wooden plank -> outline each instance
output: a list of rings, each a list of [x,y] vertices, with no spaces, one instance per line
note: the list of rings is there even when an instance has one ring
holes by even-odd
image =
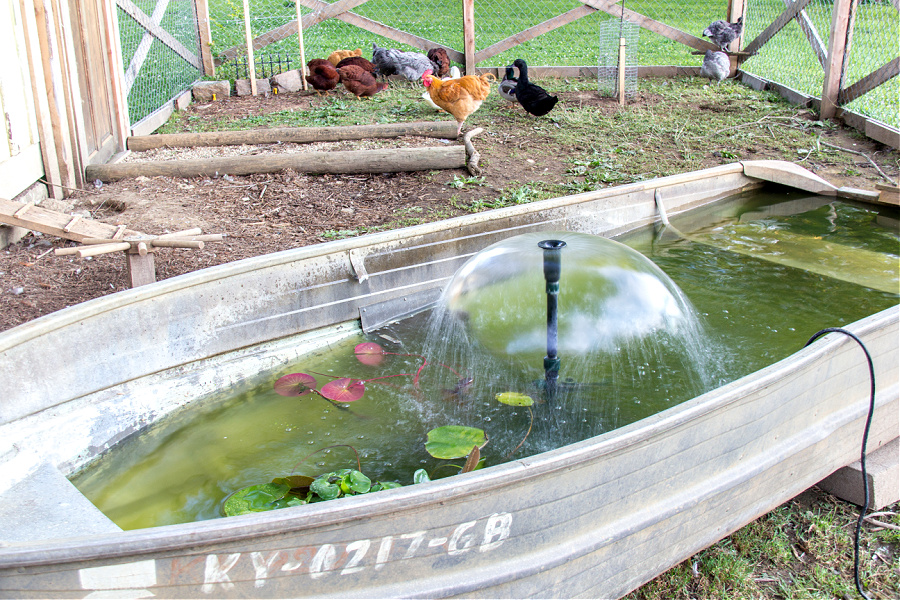
[[[463,23],[464,45],[464,59],[465,75],[475,74],[476,58],[475,29],[474,4],[474,0],[463,0]]]
[[[145,30],[134,54],[129,64],[124,73],[124,81],[126,93],[129,93],[150,51],[154,37],[149,31]],[[170,0],[158,0],[150,19],[159,27],[163,17],[168,7]]]
[[[267,128],[241,131],[228,131],[136,136],[128,139],[128,149],[134,151],[142,151],[164,147],[190,147],[274,143],[281,142],[302,143],[398,137],[408,135],[453,139],[457,138],[457,126],[451,121],[435,121],[368,125],[359,126]]]
[[[821,96],[821,103],[820,118],[824,120],[835,116],[836,109],[839,105],[838,99],[846,56],[847,35],[849,30],[850,16],[855,0],[835,0],[832,11],[832,18],[825,72]]]
[[[584,4],[593,8],[607,13],[618,18],[624,14],[626,20],[667,38],[700,51],[719,49],[715,44],[687,33],[626,8],[622,9],[617,0],[579,0]]]
[[[779,32],[809,4],[812,0],[795,0],[797,1],[787,8],[762,32],[744,48],[744,51],[750,54],[754,54],[758,52],[760,48]]]
[[[869,74],[843,90],[839,94],[839,104],[843,105],[847,104],[860,97],[892,78],[900,75],[900,57],[896,57],[878,69]]]
[[[203,71],[203,65],[198,56],[185,47],[184,45],[156,23],[149,17],[137,6],[130,0],[116,0],[116,4],[131,17],[142,27],[186,61],[200,71]]]
[[[154,176],[158,175],[174,177],[212,176],[225,174],[238,175],[276,172],[288,169],[309,173],[362,173],[395,172],[463,168],[466,162],[465,148],[460,145],[444,147],[427,147],[350,151],[320,152],[307,152],[266,156],[255,155],[250,156],[168,161],[151,161],[105,165],[91,165],[86,168],[89,179],[111,181],[142,176]]]
[[[212,41],[208,0],[194,0],[194,5],[198,26],[201,60],[203,67],[203,74],[211,79],[215,79],[215,63],[213,54],[211,50]]]
[[[23,216],[16,217],[15,213],[28,205],[0,198],[0,222],[11,225],[71,240],[80,241],[85,238],[98,238],[111,239],[119,227],[103,223],[90,219],[84,219],[72,224],[72,216],[61,212],[46,209],[40,206],[30,206]],[[143,235],[133,230],[123,229],[124,234],[130,235]],[[67,225],[71,225],[70,230],[65,230]]]
[[[513,35],[475,53],[474,60],[476,64],[487,60],[497,55],[537,37],[573,22],[581,18],[595,13],[596,9],[585,6],[580,6]]]
[[[801,30],[807,38],[816,57],[822,67],[824,68],[826,57],[826,49],[824,43],[819,35],[817,30],[804,9],[799,12],[797,18],[798,24]],[[792,0],[783,0],[786,7],[790,7]]]

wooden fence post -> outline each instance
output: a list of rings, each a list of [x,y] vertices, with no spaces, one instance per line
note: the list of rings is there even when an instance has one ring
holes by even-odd
[[[464,37],[465,75],[471,75],[475,74],[475,59],[474,0],[463,0],[463,15]]]
[[[835,0],[833,7],[831,26],[826,59],[824,67],[824,78],[821,99],[820,118],[824,120],[835,116],[838,105],[838,99],[847,49],[847,37],[850,21],[851,12],[855,8],[856,0]]]
[[[215,65],[211,50],[211,33],[209,13],[208,0],[195,0],[195,8],[197,21],[200,46],[201,61],[203,66],[204,75],[211,78],[215,78]]]
[[[248,60],[248,76],[252,95],[257,96],[258,92],[255,69],[254,50],[251,29],[249,5],[249,0],[243,0],[244,25]]]

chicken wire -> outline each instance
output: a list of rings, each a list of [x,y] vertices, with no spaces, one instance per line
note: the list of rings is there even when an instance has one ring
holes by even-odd
[[[742,64],[742,70],[765,79],[779,83],[809,96],[820,98],[824,84],[823,51],[827,54],[832,16],[833,0],[813,0],[801,13],[770,40],[754,55]],[[890,0],[860,0],[854,14],[849,57],[845,61],[841,87],[845,88],[888,63],[900,54],[900,31],[898,27],[898,10]],[[842,107],[900,129],[900,82],[897,77],[881,77],[878,87]],[[759,35],[785,9],[787,0],[748,0],[744,34],[745,43]]]
[[[637,90],[637,75],[639,27],[632,23],[625,21],[608,20],[599,27],[598,91],[601,95],[611,97],[619,97],[619,51],[621,40],[625,40],[625,53],[622,67],[624,78],[623,90],[625,99],[635,97]]]
[[[117,12],[123,63],[125,68],[125,83],[130,125],[135,125],[182,92],[203,76],[201,71],[157,38],[146,31],[130,14],[119,8]],[[200,53],[196,16],[193,2],[178,1],[160,5],[165,11],[161,14],[157,14],[157,2],[137,1],[136,5],[185,48],[199,57]]]

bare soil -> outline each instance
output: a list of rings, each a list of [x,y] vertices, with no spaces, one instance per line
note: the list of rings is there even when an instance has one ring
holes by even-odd
[[[160,249],[155,255],[157,280],[240,259],[382,229],[394,228],[463,214],[500,198],[507,189],[529,183],[558,184],[573,181],[570,158],[591,149],[591,139],[561,147],[555,136],[547,133],[547,123],[525,115],[518,106],[495,106],[486,112],[483,108],[467,121],[464,131],[481,126],[486,131],[473,140],[482,157],[483,179],[477,184],[461,184],[472,176],[463,168],[428,172],[315,175],[286,171],[273,174],[192,178],[140,177],[72,191],[63,206],[67,211],[154,235],[194,228],[227,235],[223,243],[211,243],[201,250]],[[126,260],[121,252],[85,259],[54,255],[53,249],[74,246],[74,242],[33,233],[0,252],[0,332],[74,304],[127,289]],[[183,120],[250,117],[288,110],[307,110],[326,101],[310,92],[262,97],[233,97],[215,103],[192,105],[174,117]],[[171,160],[231,154],[263,154],[298,150],[292,143],[258,146],[168,149],[134,153],[126,160]],[[872,190],[882,180],[863,156],[853,156],[855,166],[803,163],[834,184]],[[560,92],[560,103],[606,114],[621,110],[614,100],[589,91]],[[830,143],[869,154],[885,152],[885,147],[841,126],[828,132]],[[402,139],[321,144],[311,149],[341,149],[383,146],[432,146],[453,141],[411,137]],[[763,144],[742,150],[741,159],[784,158],[781,154]],[[671,101],[641,91],[632,104],[663,111]],[[711,148],[701,156],[701,169],[734,161]],[[700,103],[693,108],[707,119],[732,107]],[[675,143],[671,148],[652,148],[655,153],[678,153]],[[815,119],[810,112],[800,118]]]

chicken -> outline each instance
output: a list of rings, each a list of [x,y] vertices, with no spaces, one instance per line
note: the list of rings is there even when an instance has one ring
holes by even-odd
[[[740,36],[742,32],[743,17],[739,17],[735,23],[730,23],[724,20],[718,20],[710,24],[702,33],[703,36],[709,37],[711,41],[720,47],[722,51],[726,51],[729,44]]]
[[[422,95],[423,98],[433,109],[441,111],[444,110],[432,101],[430,95],[430,91],[426,89],[426,91]],[[452,66],[449,72],[449,76],[445,79],[456,79],[460,78],[461,74],[459,68],[455,66]]]
[[[342,59],[353,56],[362,56],[362,50],[358,48],[354,50],[337,50],[333,52],[329,55],[327,60],[335,67]]]
[[[422,80],[428,91],[431,99],[437,106],[451,114],[456,120],[458,124],[458,137],[466,119],[479,108],[488,95],[491,88],[490,81],[496,77],[489,73],[479,76],[469,75],[454,79],[442,80],[432,75],[430,68],[422,76]]]
[[[360,56],[353,56],[342,59],[335,67],[339,69],[342,67],[350,65],[358,66],[369,72],[374,76],[377,75],[377,69],[373,63],[365,58]]]
[[[386,77],[394,74],[398,74],[411,81],[419,80],[426,70],[433,71],[433,66],[430,60],[424,54],[413,52],[405,52],[394,49],[382,48],[373,43],[373,61],[381,75]]]
[[[377,82],[374,75],[363,68],[359,66],[351,64],[338,68],[340,79],[346,89],[355,95],[359,98],[373,96],[377,93],[387,89],[388,84]]]
[[[339,82],[340,78],[338,73],[334,66],[327,60],[323,59],[312,59],[306,64],[310,74],[306,76],[306,80],[318,93],[322,92],[326,92],[335,88]]]
[[[426,57],[432,62],[434,69],[434,73],[437,77],[444,78],[450,73],[450,61],[447,53],[445,49],[440,47],[436,47],[429,50]]]
[[[700,70],[700,75],[720,82],[728,76],[730,69],[730,61],[727,55],[723,52],[707,50]]]
[[[505,75],[498,87],[498,93],[505,99],[510,102],[514,103],[518,102],[515,93],[517,82],[515,76],[514,68],[511,66],[506,66]]]
[[[558,101],[558,97],[550,95],[546,90],[532,83],[528,79],[527,66],[523,59],[516,59],[513,64],[518,70],[518,78],[515,90],[515,94],[518,101],[528,113],[537,116],[541,116],[545,115],[551,111]]]

